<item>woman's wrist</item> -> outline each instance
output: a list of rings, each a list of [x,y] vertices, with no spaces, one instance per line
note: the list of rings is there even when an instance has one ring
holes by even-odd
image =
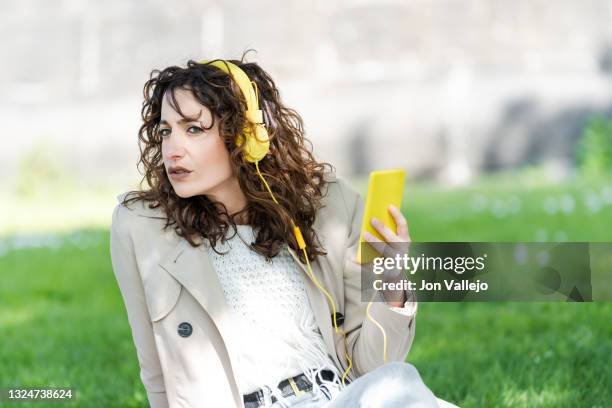
[[[404,305],[407,300],[406,292],[402,291],[400,292],[396,290],[392,290],[390,294],[385,292],[384,294],[385,302],[388,305],[392,307],[404,307]]]

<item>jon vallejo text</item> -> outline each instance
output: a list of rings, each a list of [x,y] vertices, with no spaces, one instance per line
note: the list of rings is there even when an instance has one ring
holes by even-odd
[[[413,275],[419,270],[423,271],[432,270],[441,270],[453,272],[460,275],[467,271],[475,270],[480,271],[485,268],[485,262],[487,254],[477,257],[452,257],[426,256],[423,254],[417,257],[407,255],[396,254],[396,257],[378,257],[373,259],[373,272],[378,275],[388,271],[393,271],[392,274],[396,275],[398,270],[408,272]],[[461,280],[449,279],[444,279],[443,282],[428,282],[422,279],[420,287],[417,287],[416,282],[405,279],[391,282],[384,282],[381,278],[373,281],[373,286],[375,290],[416,290],[439,291],[443,290],[454,291],[471,291],[478,292],[488,290],[488,284],[477,279],[472,282],[466,279]]]

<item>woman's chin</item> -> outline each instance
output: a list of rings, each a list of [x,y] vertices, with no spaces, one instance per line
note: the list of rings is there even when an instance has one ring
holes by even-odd
[[[180,186],[176,186],[173,188],[176,195],[181,198],[187,198],[192,197],[194,194],[195,196],[194,192],[187,188]]]

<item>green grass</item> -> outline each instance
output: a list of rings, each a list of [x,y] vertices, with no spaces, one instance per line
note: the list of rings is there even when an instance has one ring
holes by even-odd
[[[612,372],[610,365],[612,346],[612,303],[420,303],[416,336],[408,360],[418,368],[424,380],[437,396],[467,407],[499,406],[516,407],[607,407],[612,403]],[[602,180],[586,183],[578,180],[564,184],[543,185],[525,180],[504,181],[493,179],[484,181],[475,187],[452,191],[442,191],[434,186],[407,186],[403,211],[408,220],[412,239],[416,241],[589,241],[612,242],[612,182]],[[606,273],[610,280],[609,264]]]
[[[91,229],[58,237],[56,247],[9,249],[19,243],[10,237],[0,241],[0,387],[72,386],[76,389],[77,401],[60,406],[89,407],[147,407],[146,396],[139,378],[138,364],[122,302],[112,271],[108,251],[108,230]],[[407,360],[417,367],[426,384],[440,397],[466,407],[506,406],[511,407],[608,407],[612,401],[610,359],[612,352],[612,303],[421,303],[419,307],[416,338]],[[463,240],[520,241],[562,240],[573,241],[612,241],[612,202],[606,202],[612,182],[600,181],[586,183],[579,180],[562,185],[535,184],[513,179],[507,181],[498,179],[485,180],[474,188],[444,191],[432,185],[407,186],[404,209],[414,241],[456,241]],[[554,200],[565,203],[565,211],[552,212]],[[41,403],[3,405],[43,407]],[[601,204],[595,212],[594,196]],[[573,197],[573,207],[568,204],[567,196]]]
[[[0,258],[0,305],[0,387],[18,386],[29,387],[75,387],[77,399],[72,403],[60,404],[69,407],[147,407],[145,392],[140,382],[137,361],[121,298],[112,272],[108,250],[108,232],[103,230],[86,230],[79,235],[65,235],[58,249],[36,248],[12,250]],[[19,403],[12,406],[27,407],[28,403]],[[46,404],[32,403],[31,406],[41,407]],[[79,240],[82,246],[76,245]]]
[[[497,406],[520,407],[609,407],[612,396],[610,392],[610,369],[612,304],[608,303],[577,304],[573,303],[461,303],[447,304],[421,303],[419,309],[416,337],[407,360],[418,368],[423,379],[437,396],[467,407]]]

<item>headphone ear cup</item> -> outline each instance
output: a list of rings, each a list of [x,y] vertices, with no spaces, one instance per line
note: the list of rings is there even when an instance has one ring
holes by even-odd
[[[267,130],[263,124],[248,124],[243,131],[243,135],[239,135],[237,139],[237,145],[240,147],[246,138],[246,145],[244,149],[245,159],[249,162],[256,162],[265,157],[269,150],[269,136]]]

